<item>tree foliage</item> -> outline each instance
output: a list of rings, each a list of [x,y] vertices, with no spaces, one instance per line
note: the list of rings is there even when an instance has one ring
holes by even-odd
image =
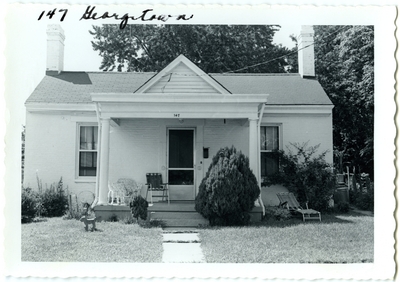
[[[373,157],[374,107],[374,26],[315,26],[315,44],[316,72],[318,80],[334,104],[333,115],[333,125],[334,147],[336,152],[343,156],[343,161],[348,162],[358,170],[373,175]]]
[[[93,49],[98,52],[103,59],[99,69],[106,71],[159,71],[182,53],[190,60],[207,73],[217,73],[235,71],[250,66],[256,66],[244,69],[239,72],[262,73],[281,73],[287,71],[288,62],[285,56],[289,51],[286,47],[279,46],[272,44],[273,36],[280,26],[254,25],[130,25],[121,30],[118,25],[105,25],[101,26],[94,26],[90,34],[94,36],[92,43]],[[272,60],[268,63],[263,63]]]

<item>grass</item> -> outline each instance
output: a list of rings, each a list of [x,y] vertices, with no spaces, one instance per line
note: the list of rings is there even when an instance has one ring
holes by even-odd
[[[373,262],[373,236],[374,230],[373,217],[349,214],[339,216],[325,215],[322,222],[311,221],[304,223],[297,218],[282,222],[276,221],[263,222],[257,226],[241,228],[202,229],[199,235],[202,242],[202,250],[208,263],[352,263]]]
[[[361,216],[355,213],[350,213],[345,215],[324,214],[321,221],[309,221],[304,223],[298,218],[282,221],[269,220],[260,222],[249,227],[237,228],[208,228],[200,229],[199,234],[201,242],[201,247],[207,263],[352,263],[373,262],[374,233],[373,216]],[[42,221],[22,225],[21,231],[22,235],[22,261],[45,262],[162,262],[162,228],[143,228],[135,224],[124,224],[120,222],[103,222],[97,223],[98,231],[86,232],[82,222],[75,220],[64,220],[60,218],[49,218]]]
[[[162,246],[162,232],[161,228],[142,228],[135,224],[125,224],[118,222],[101,222],[96,224],[98,231],[90,232],[85,232],[83,222],[75,220],[64,220],[61,218],[50,218],[45,221],[27,224],[22,224],[21,232],[22,240],[21,253],[22,261],[41,262],[161,262],[163,249]]]

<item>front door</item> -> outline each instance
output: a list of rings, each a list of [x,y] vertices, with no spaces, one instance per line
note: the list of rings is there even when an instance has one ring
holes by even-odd
[[[168,180],[170,191],[170,200],[194,200],[195,196],[195,191],[194,187],[195,179],[195,175],[194,138],[194,129],[168,129]]]

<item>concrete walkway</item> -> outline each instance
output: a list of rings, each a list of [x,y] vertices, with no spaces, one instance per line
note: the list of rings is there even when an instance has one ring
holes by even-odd
[[[165,263],[206,263],[205,259],[201,249],[201,243],[197,232],[193,231],[164,231],[163,238],[163,256],[162,261]]]

